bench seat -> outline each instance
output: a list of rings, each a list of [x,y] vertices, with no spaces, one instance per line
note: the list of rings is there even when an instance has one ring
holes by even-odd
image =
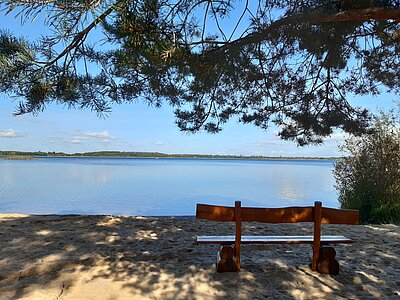
[[[314,236],[241,236],[240,244],[313,244],[314,240]],[[235,243],[235,236],[198,236],[194,244],[214,244],[227,245]],[[349,243],[353,242],[352,240],[343,236],[321,236],[321,244]]]

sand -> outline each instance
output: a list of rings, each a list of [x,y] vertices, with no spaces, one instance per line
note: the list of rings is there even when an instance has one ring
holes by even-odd
[[[338,225],[323,225],[323,234],[343,235],[356,240],[356,244],[336,246],[336,250],[341,269],[339,275],[333,276],[313,273],[308,266],[309,245],[242,245],[242,271],[238,273],[217,273],[214,266],[218,245],[192,245],[195,235],[233,234],[232,224],[198,221],[190,217],[125,217],[103,216],[56,216],[10,215],[2,214],[0,218],[0,299],[196,299],[400,299],[400,227],[393,225],[348,226]],[[243,234],[278,235],[291,235],[312,234],[312,224],[282,224],[245,224]]]

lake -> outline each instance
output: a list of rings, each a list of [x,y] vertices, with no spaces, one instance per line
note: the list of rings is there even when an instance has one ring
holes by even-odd
[[[47,158],[25,161],[0,160],[0,213],[65,214],[99,214],[156,216],[195,215],[195,203],[217,204],[233,206],[235,200],[241,200],[243,206],[278,207],[282,206],[311,205],[317,200],[322,201],[324,206],[339,207],[332,173],[334,160],[243,160],[221,159],[193,159],[101,158]]]

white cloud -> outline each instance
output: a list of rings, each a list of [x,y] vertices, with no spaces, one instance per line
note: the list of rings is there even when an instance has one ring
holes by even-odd
[[[87,132],[86,131],[85,136],[90,137],[104,139],[109,139],[110,137],[110,133],[109,135],[108,131],[93,131],[91,132]]]
[[[12,129],[8,129],[6,130],[0,130],[0,137],[10,138],[14,138],[21,137],[22,135],[16,131]]]
[[[161,141],[158,141],[154,143],[156,146],[162,146],[165,144]]]
[[[111,140],[117,140],[117,138],[113,136],[110,135],[108,131],[104,130],[106,131],[90,131],[83,134],[84,135],[79,135],[73,136],[69,143],[74,144],[81,144],[85,141],[90,140],[95,140],[99,141],[104,144],[107,144],[111,142]]]
[[[70,141],[71,144],[81,144],[86,138],[82,136],[74,136]]]
[[[281,145],[280,140],[276,139],[277,140],[271,140],[257,141],[255,144],[256,147],[264,147],[270,145]]]

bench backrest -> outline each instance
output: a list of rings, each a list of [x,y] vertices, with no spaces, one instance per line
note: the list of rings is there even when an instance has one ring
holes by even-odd
[[[351,225],[359,223],[359,210],[349,210],[328,208],[322,207],[322,203],[317,201],[314,206],[304,207],[265,208],[241,207],[241,202],[236,200],[235,205],[240,207],[241,222],[283,223],[308,222],[314,222],[314,212],[315,208],[319,203],[322,209],[321,214],[321,223],[330,224],[347,224]],[[196,214],[196,218],[214,221],[227,222],[236,222],[235,207],[220,206],[201,204],[197,204]]]
[[[351,225],[359,223],[359,211],[355,210],[348,210],[327,208],[323,208],[321,201],[316,201],[313,207],[296,207],[274,208],[259,208],[241,207],[241,201],[235,201],[235,207],[218,206],[201,204],[197,204],[196,213],[196,218],[214,221],[227,222],[236,222],[235,239],[235,250],[238,266],[238,270],[240,270],[240,256],[241,234],[242,230],[241,225],[242,222],[282,223],[309,222],[314,222],[313,249],[312,271],[316,271],[319,254],[321,235],[321,223],[332,224],[347,224]]]

